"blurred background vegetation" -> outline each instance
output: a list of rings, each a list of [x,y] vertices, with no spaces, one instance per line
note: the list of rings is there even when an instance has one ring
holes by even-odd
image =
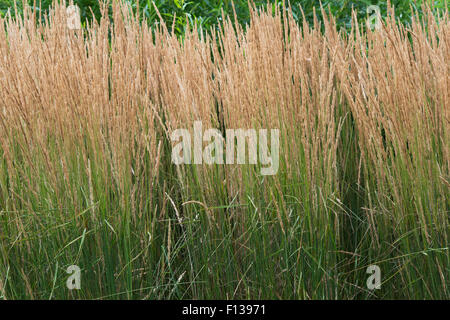
[[[155,7],[156,6],[167,25],[172,26],[175,16],[175,23],[174,27],[177,34],[183,34],[188,21],[191,26],[195,22],[204,30],[217,27],[217,22],[221,20],[222,10],[227,15],[233,16],[233,3],[239,23],[244,25],[249,22],[249,0],[204,0],[200,1],[184,0],[127,0],[136,11],[138,1],[141,17],[146,17],[148,22],[154,26],[160,22]],[[364,21],[367,16],[367,9],[371,4],[380,6],[382,16],[386,16],[387,2],[378,0],[323,0],[321,5],[335,16],[339,27],[348,30],[351,24],[351,9],[355,9],[358,15],[359,21]],[[395,9],[397,19],[408,25],[413,9],[421,13],[421,4],[426,1],[439,10],[443,10],[447,4],[445,0],[393,0],[391,2]],[[301,7],[309,24],[312,24],[314,17],[314,7],[316,7],[316,14],[319,20],[321,19],[320,9],[320,0],[290,0],[294,17],[302,23]],[[99,0],[74,0],[74,4],[79,6],[83,25],[94,17],[100,19],[100,13]],[[26,0],[30,6],[34,7],[41,12],[44,18],[53,0]],[[284,0],[252,0],[257,7],[282,6]],[[14,0],[0,0],[0,15],[5,16],[8,8],[14,16]],[[20,0],[16,2],[19,14],[24,4]]]

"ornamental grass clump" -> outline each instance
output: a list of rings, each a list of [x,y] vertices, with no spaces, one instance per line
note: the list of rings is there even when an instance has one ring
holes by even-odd
[[[69,28],[65,2],[55,2],[49,17],[42,22],[37,11],[25,6],[22,16],[0,18],[0,297],[7,299],[90,298],[189,299],[346,299],[391,298],[448,299],[449,244],[450,132],[449,48],[450,30],[448,10],[437,15],[427,6],[422,20],[414,16],[408,28],[397,21],[392,7],[378,30],[366,29],[354,14],[351,32],[338,31],[335,19],[321,10],[324,23],[298,25],[289,8],[251,9],[251,23],[245,28],[224,15],[218,29],[205,34],[190,24],[181,38],[162,22],[153,29],[121,0],[102,5],[102,18],[78,29]],[[279,154],[276,173],[263,176],[259,152],[256,163],[251,163],[250,139],[246,139],[245,164],[223,162],[173,164],[174,130],[185,129],[193,136],[195,123],[201,123],[203,129],[217,129],[225,140],[231,129],[268,131],[268,154]],[[72,264],[82,268],[81,290],[67,290],[65,269]],[[378,264],[383,275],[380,290],[368,290],[366,268]],[[280,133],[276,145],[269,142],[275,128]],[[203,153],[209,141],[200,140]]]

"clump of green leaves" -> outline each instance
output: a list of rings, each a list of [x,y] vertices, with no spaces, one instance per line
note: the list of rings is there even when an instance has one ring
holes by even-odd
[[[206,31],[217,27],[222,18],[222,13],[226,16],[236,17],[240,24],[244,25],[250,22],[250,13],[249,6],[253,5],[257,8],[264,8],[277,6],[281,7],[288,2],[284,0],[254,0],[250,2],[246,0],[207,0],[203,1],[173,0],[141,0],[137,1],[127,0],[133,10],[139,9],[142,18],[146,18],[151,25],[155,26],[160,23],[160,15],[167,26],[173,26],[175,33],[179,35],[183,34],[187,25],[192,25],[196,23],[199,28]],[[379,5],[383,17],[387,17],[387,2],[379,0],[326,0],[321,3],[325,10],[336,18],[338,28],[351,29],[351,13],[353,8],[357,14],[359,21],[363,21],[367,16],[367,8],[372,5]],[[303,15],[311,26],[315,17],[321,22],[322,16],[320,12],[320,3],[315,0],[291,0],[290,4],[296,21],[302,23]],[[425,0],[392,0],[391,5],[395,8],[396,16],[401,23],[408,24],[413,10],[417,10],[421,14],[421,5]],[[82,22],[90,21],[95,17],[98,21],[101,15],[100,4],[98,0],[74,0],[73,2],[79,7]],[[44,15],[48,15],[48,11],[52,4],[52,0],[25,0],[31,6],[35,6]],[[14,0],[0,0],[0,13],[3,17],[9,8],[14,8]],[[445,9],[445,0],[427,1],[438,9]],[[19,0],[16,7],[21,11],[24,5]]]

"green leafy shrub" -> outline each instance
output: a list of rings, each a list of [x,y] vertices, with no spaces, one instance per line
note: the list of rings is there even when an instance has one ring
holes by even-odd
[[[187,23],[193,26],[194,22],[204,30],[217,27],[217,22],[222,19],[222,11],[225,15],[234,16],[235,12],[238,20],[243,26],[250,21],[249,8],[249,0],[210,0],[198,1],[176,0],[139,0],[139,9],[141,13],[141,17],[145,17],[151,25],[158,25],[160,20],[155,7],[156,7],[165,23],[169,26],[173,26],[176,34],[183,34]],[[322,2],[323,7],[335,17],[339,28],[349,29],[351,24],[351,17],[352,7],[356,12],[361,22],[367,17],[367,9],[371,4],[380,6],[382,16],[386,16],[387,2],[379,0],[326,0]],[[314,22],[314,7],[319,21],[323,18],[320,13],[320,3],[315,0],[290,0],[294,17],[298,22],[302,22],[302,9],[309,24]],[[408,24],[412,13],[411,9],[421,11],[422,0],[409,1],[401,0],[392,0],[391,4],[395,7],[397,17],[403,24]],[[100,9],[98,0],[74,0],[74,4],[80,7],[82,21],[90,20],[94,17],[98,20],[100,16]],[[283,6],[283,0],[253,0],[252,2],[256,7],[279,6]],[[9,8],[14,8],[14,0],[0,0],[0,13],[4,16]],[[36,1],[36,6],[41,9],[43,14],[47,15],[52,2],[51,0]],[[445,0],[428,1],[438,9],[443,9],[445,5]],[[127,0],[133,9],[137,11],[138,1]],[[23,3],[18,1],[17,6],[20,12]],[[34,5],[34,0],[26,0],[30,6]]]

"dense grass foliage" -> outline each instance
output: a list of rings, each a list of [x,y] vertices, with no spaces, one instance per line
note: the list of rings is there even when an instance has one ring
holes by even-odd
[[[317,22],[298,24],[293,11],[282,11],[277,7],[259,12],[250,10],[251,23],[246,29],[227,18],[209,35],[203,36],[189,27],[181,40],[164,25],[151,29],[143,17],[133,16],[125,3],[114,2],[101,20],[81,30],[68,29],[65,7],[56,3],[50,19],[42,24],[28,7],[23,11],[23,20],[0,19],[0,299],[52,299],[81,298],[92,299],[239,299],[365,299],[378,298],[449,299],[450,132],[449,55],[450,26],[447,9],[439,16],[424,8],[424,21],[414,18],[407,28],[398,22],[390,8],[381,29],[362,33],[355,15],[350,33],[338,33],[338,22],[332,17],[323,19],[323,31]],[[280,168],[274,176],[261,176],[259,165],[174,165],[171,160],[171,131],[180,128],[191,129],[195,120],[201,120],[205,128],[278,128],[280,132]],[[366,289],[366,267],[376,264],[382,269],[382,284],[379,290]],[[78,265],[82,269],[80,290],[67,290],[67,266]]]
[[[136,13],[138,6],[141,19],[145,17],[152,26],[159,24],[160,20],[157,10],[159,11],[162,19],[169,26],[173,25],[176,34],[183,34],[188,22],[191,26],[195,23],[204,30],[218,27],[223,13],[234,18],[236,13],[237,22],[244,25],[250,22],[249,0],[214,0],[204,1],[170,0],[126,0]],[[367,15],[367,9],[371,4],[380,6],[382,16],[386,17],[387,9],[387,1],[383,0],[325,0],[321,2],[326,11],[334,15],[338,28],[351,29],[352,8],[361,22]],[[410,18],[414,10],[422,15],[421,6],[425,1],[432,5],[438,10],[445,10],[445,0],[424,1],[420,0],[390,0],[391,5],[395,7],[397,19],[404,24],[410,23]],[[311,26],[314,21],[314,17],[321,20],[320,7],[320,2],[316,0],[290,0],[293,18],[301,25],[303,18],[302,9],[306,19]],[[93,17],[100,19],[100,3],[96,0],[74,0],[73,3],[80,7],[83,24],[87,21],[91,21]],[[48,10],[53,0],[27,0],[28,5],[36,7],[43,17],[48,15]],[[277,0],[254,0],[250,2],[258,8],[267,8],[267,3],[272,9],[276,6],[282,8],[284,3],[289,1]],[[14,15],[14,0],[0,0],[0,14],[4,15],[9,7]],[[23,2],[17,1],[18,12],[22,12]]]

